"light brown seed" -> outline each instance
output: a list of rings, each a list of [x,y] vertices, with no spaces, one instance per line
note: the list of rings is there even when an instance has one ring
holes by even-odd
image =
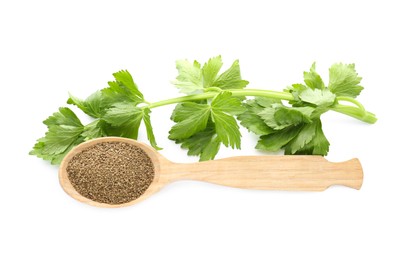
[[[68,177],[75,190],[83,196],[97,202],[112,204],[122,204],[136,199],[142,195],[147,189],[153,180],[154,176],[154,166],[148,155],[140,148],[134,145],[121,142],[103,142],[92,146],[75,155],[70,161],[67,166]]]

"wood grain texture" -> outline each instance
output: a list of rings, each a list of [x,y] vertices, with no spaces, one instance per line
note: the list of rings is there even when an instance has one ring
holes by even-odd
[[[203,181],[233,187],[248,189],[286,190],[321,191],[333,185],[342,185],[357,189],[361,188],[363,177],[361,165],[358,159],[353,159],[345,162],[337,163],[333,163],[320,156],[242,156],[190,164],[171,164],[167,167],[160,167],[162,170],[161,175],[163,180],[167,182],[185,179]]]
[[[60,183],[66,193],[77,200],[98,207],[121,207],[133,205],[147,198],[172,181],[187,180],[197,180],[227,186],[246,189],[271,190],[316,191],[322,191],[333,185],[341,185],[360,190],[363,180],[363,173],[361,165],[358,159],[352,159],[348,161],[336,163],[330,162],[321,156],[243,156],[196,163],[180,164],[169,161],[151,147],[131,139],[115,137],[104,137],[85,142],[71,150],[61,163],[59,174]],[[112,141],[129,143],[137,146],[144,150],[152,160],[155,170],[154,180],[144,194],[137,199],[123,204],[113,205],[96,202],[82,196],[74,189],[68,178],[68,174],[66,170],[68,163],[74,155],[91,146],[101,142],[112,142]]]

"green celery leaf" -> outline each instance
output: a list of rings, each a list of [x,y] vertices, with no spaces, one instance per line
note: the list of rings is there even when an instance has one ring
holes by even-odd
[[[120,103],[115,103],[112,107],[107,110],[102,119],[112,126],[105,131],[109,131],[115,135],[130,138],[137,139],[138,135],[138,130],[140,126],[141,121],[143,117],[143,110],[137,107],[132,103],[122,102],[118,102]],[[120,129],[120,131],[117,130]]]
[[[45,144],[43,148],[43,152],[50,154],[59,154],[65,151],[79,136],[83,130],[83,126],[80,121],[72,111],[68,108],[63,107],[58,110],[60,111],[55,113],[43,122],[48,126],[48,131],[45,136],[43,140]]]
[[[82,127],[82,124],[79,119],[71,109],[65,107],[61,107],[60,109],[59,107],[59,112],[55,112],[54,114],[43,121],[44,124],[48,126],[57,125],[62,125],[74,127],[78,127],[76,128]]]
[[[145,101],[142,94],[138,89],[132,78],[132,77],[128,71],[120,71],[113,74],[116,80],[117,81],[112,81],[108,82],[109,87],[101,90],[103,106],[107,108],[111,106],[115,103],[122,102],[130,102],[136,105]]]
[[[240,149],[240,142],[241,136],[238,125],[235,118],[232,115],[244,112],[244,108],[241,106],[241,102],[237,99],[232,97],[230,92],[221,92],[212,100],[211,105],[211,113],[212,119],[215,124],[215,128],[219,139],[225,146],[229,146]]]
[[[278,105],[282,105],[282,104],[281,100],[272,98],[262,97],[255,97],[255,101],[258,106],[263,108],[270,107],[270,106],[278,104]]]
[[[172,113],[171,118],[174,122],[179,122],[185,120],[193,115],[193,113],[197,113],[199,111],[203,111],[210,108],[211,107],[207,104],[198,103],[192,102],[185,102],[181,103],[178,103]]]
[[[83,137],[78,137],[75,141],[71,143],[64,152],[57,154],[51,154],[51,155],[47,153],[43,150],[46,145],[46,141],[45,140],[39,139],[37,143],[34,145],[33,150],[28,154],[37,156],[39,158],[50,161],[51,164],[55,165],[59,165],[68,152],[73,148],[84,141]]]
[[[143,113],[141,108],[135,106],[134,104],[125,102],[121,102],[117,103],[115,103],[112,107],[108,109],[103,117],[103,118],[106,122],[111,124],[113,126],[119,126],[127,124],[133,121],[136,121],[136,123],[140,123]]]
[[[213,160],[218,152],[220,147],[221,141],[220,141],[218,136],[217,135],[213,135],[208,143],[206,143],[206,144],[200,155],[200,161],[202,161]]]
[[[271,133],[275,131],[274,130],[266,125],[264,121],[265,120],[260,119],[262,118],[256,114],[251,112],[252,111],[247,111],[238,116],[238,120],[239,120],[241,125],[248,129],[248,131],[252,132],[257,135],[266,135]]]
[[[158,145],[157,145],[153,131],[152,124],[151,126],[150,116],[151,110],[148,108],[144,108],[143,110],[144,114],[143,115],[143,119],[146,129],[147,137],[150,142],[151,146],[157,150],[161,150],[163,148],[158,147]]]
[[[246,109],[246,111],[238,115],[238,120],[240,121],[241,125],[245,127],[250,131],[258,135],[267,135],[275,131],[264,122],[264,121],[258,114],[266,108],[270,107],[274,104],[281,104],[280,100],[262,97],[256,97],[255,99],[247,100],[243,105]]]
[[[217,135],[223,144],[228,147],[229,146],[240,149],[240,141],[241,135],[239,129],[239,127],[234,117],[232,116],[219,111],[214,111],[213,109],[212,116],[214,123],[215,121]]]
[[[106,130],[108,126],[108,125],[104,120],[98,119],[84,126],[84,130],[81,135],[84,139],[85,141],[90,140],[96,138],[107,136]]]
[[[125,90],[129,95],[132,101],[143,101],[143,95],[139,90],[132,77],[130,73],[126,70],[121,70],[121,71],[114,73],[113,74],[114,77],[119,86]]]
[[[285,154],[294,154],[301,149],[307,144],[311,142],[311,141],[314,137],[316,133],[317,121],[308,124],[305,124],[301,129],[301,130],[295,138],[294,138],[286,145],[285,150]]]
[[[169,138],[174,140],[187,138],[198,132],[203,130],[207,127],[207,123],[210,115],[211,110],[209,105],[205,104],[199,104],[192,102],[186,102],[177,105],[173,113],[172,118],[176,123],[171,129],[169,133]]]
[[[138,135],[134,128],[133,130],[132,128],[133,127],[129,124],[117,126],[113,126],[110,124],[106,122],[104,124],[104,128],[101,130],[105,132],[105,136],[112,136],[130,138],[135,139],[134,137]]]
[[[277,109],[274,115],[274,117],[277,123],[282,126],[283,125],[289,126],[290,125],[296,125],[302,122],[307,122],[305,123],[311,122],[311,116],[315,109],[311,107],[293,107],[289,108],[284,106],[281,106],[281,107]]]
[[[55,165],[59,165],[67,154],[76,146],[85,141],[83,137],[81,136],[80,135],[75,141],[70,144],[66,150],[62,153],[54,155],[51,160],[51,164]]]
[[[44,137],[40,138],[34,146],[30,154],[50,161],[54,164],[57,164],[70,149],[77,144],[83,142],[83,138],[80,136],[84,129],[84,127],[74,113],[69,108],[61,107],[58,112],[55,113],[43,122],[49,128]]]
[[[300,149],[294,153],[292,154],[307,155],[319,155],[326,156],[328,153],[330,144],[323,132],[322,128],[322,124],[320,120],[321,119],[316,119],[315,122],[315,133],[311,141],[309,142]],[[287,154],[290,154],[288,153],[284,152]]]
[[[362,78],[358,76],[357,72],[356,72],[354,64],[345,64],[339,63],[331,66],[329,70],[329,86],[328,86],[332,93],[336,94],[338,96],[346,96],[354,98],[358,96],[363,89],[363,87],[359,85]]]
[[[176,67],[179,73],[176,79],[173,83],[176,87],[180,89],[180,92],[187,94],[195,93],[199,90],[203,89],[203,78],[201,66],[199,62],[195,61],[192,63],[187,60],[178,60],[176,63]]]
[[[192,102],[186,102],[182,103],[178,103],[175,107],[169,119],[175,122],[179,122],[184,120],[192,115],[193,111],[193,110],[190,104],[182,105],[185,103],[193,103],[198,104],[200,103]]]
[[[210,104],[203,104],[192,102],[179,103],[172,114],[171,118],[176,124],[171,128],[169,138],[176,141],[178,143],[182,143],[182,147],[189,149],[188,155],[200,155],[200,160],[206,160],[214,158],[218,151],[221,143],[232,148],[240,148],[240,141],[241,135],[234,115],[242,113],[246,110],[242,105],[240,100],[232,96],[232,93],[223,91],[213,98]]]
[[[228,113],[232,115],[236,115],[244,112],[245,110],[240,100],[232,97],[232,93],[227,91],[221,91],[212,101],[211,106],[213,110],[217,110],[221,111],[225,113]]]
[[[230,92],[222,92],[212,99],[211,104],[200,104],[192,102],[186,102],[177,105],[171,117],[171,119],[177,123],[171,128],[169,138],[173,140],[181,140],[181,142],[192,137],[206,128],[209,123],[210,117],[214,124],[213,128],[215,131],[218,142],[222,142],[225,146],[230,146],[233,148],[240,148],[240,140],[241,136],[237,122],[233,115],[242,113],[246,110],[241,104],[241,100],[234,98]],[[211,152],[220,145],[216,145],[214,146],[210,146]]]
[[[52,125],[48,127],[48,131],[45,136],[45,139],[41,140],[45,143],[44,149],[43,147],[43,152],[47,154],[58,154],[62,153],[79,137],[83,130],[83,126],[79,127],[64,125]]]
[[[321,90],[325,88],[325,85],[322,79],[315,69],[315,62],[314,62],[311,67],[309,72],[305,72],[303,73],[304,77],[304,81],[308,87],[309,87],[312,89],[321,89]]]
[[[304,106],[303,102],[301,101],[298,94],[307,89],[309,89],[310,88],[305,85],[301,84],[292,84],[292,85],[286,88],[285,91],[290,93],[293,95],[294,99],[295,100],[289,101],[289,104],[291,104],[294,106]]]
[[[321,121],[317,121],[316,133],[312,141],[313,149],[313,154],[316,155],[321,155],[326,156],[328,153],[330,144],[325,135],[322,128],[322,124]]]
[[[151,111],[147,108],[141,108],[137,107],[132,103],[121,102],[119,103],[115,103],[112,107],[108,109],[102,119],[106,122],[102,124],[102,129],[106,134],[108,136],[118,136],[136,139],[138,138],[138,132],[142,119],[146,128],[147,137],[153,147],[158,150],[162,148],[157,146],[150,119],[150,115]]]
[[[326,88],[322,89],[315,89],[307,88],[299,93],[299,97],[302,101],[313,104],[320,107],[328,107],[334,104],[336,100],[336,95],[332,93],[329,89]]]
[[[231,66],[231,67],[221,74],[218,75],[223,65],[221,55],[208,60],[202,67],[199,62],[195,61],[192,63],[187,60],[180,60],[175,63],[178,71],[178,75],[175,81],[172,82],[182,93],[189,94],[199,93],[210,87],[217,87],[223,89],[243,89],[249,82],[241,79],[239,62],[236,60]]]
[[[277,104],[270,107],[265,108],[260,112],[258,114],[264,121],[269,127],[275,130],[280,130],[293,125],[297,125],[304,122],[311,122],[311,115],[315,108],[309,107],[288,107],[281,105]]]
[[[256,146],[256,150],[257,149],[269,151],[277,151],[283,148],[287,144],[294,138],[298,135],[302,128],[301,124],[300,126],[294,126],[288,127],[284,129],[273,133],[268,135],[265,135],[261,136]]]
[[[200,161],[210,160],[214,159],[219,150],[220,145],[221,143],[216,133],[215,126],[213,122],[209,121],[207,127],[203,130],[186,139],[177,140],[176,143],[181,143],[181,147],[188,150],[188,155],[200,156]]]
[[[221,56],[216,56],[218,57],[210,58],[207,63],[205,63],[202,69],[203,81],[203,88],[205,88],[212,87],[215,80],[222,66],[223,65]]]
[[[85,113],[90,116],[94,118],[99,118],[104,114],[104,110],[105,108],[103,105],[102,100],[102,96],[101,91],[96,91],[96,92],[89,96],[86,100],[82,100],[70,94],[67,103],[75,105]]]
[[[216,80],[213,84],[213,86],[218,87],[222,89],[242,89],[247,86],[249,82],[245,80],[242,80],[241,75],[239,61],[237,60],[235,61],[234,61],[230,68],[221,74]]]

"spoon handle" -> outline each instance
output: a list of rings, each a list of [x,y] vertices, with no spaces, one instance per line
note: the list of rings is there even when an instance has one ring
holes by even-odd
[[[330,162],[321,156],[240,156],[210,161],[188,164],[171,164],[165,172],[166,181],[170,181],[186,179],[203,181],[227,186],[248,189],[275,190],[291,190],[314,191],[322,191],[332,185],[342,185],[356,189],[360,189],[363,181],[363,173],[361,165],[358,159],[352,159],[348,161],[336,163]]]

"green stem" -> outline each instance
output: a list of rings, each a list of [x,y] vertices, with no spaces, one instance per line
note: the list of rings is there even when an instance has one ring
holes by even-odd
[[[206,92],[220,92],[223,90],[221,88],[217,87],[209,87],[204,90]]]
[[[338,97],[338,100],[347,101],[353,103],[358,107],[348,106],[339,104],[330,109],[332,110],[352,117],[367,123],[374,124],[377,120],[374,114],[365,110],[363,106],[359,102],[352,98],[348,97]],[[295,99],[291,93],[267,90],[257,89],[227,89],[223,91],[228,91],[232,93],[232,96],[238,97],[253,96],[264,97],[290,101]],[[214,88],[212,92],[208,92],[178,97],[147,104],[142,108],[149,108],[149,109],[162,106],[184,102],[203,100],[212,98],[219,94],[220,90]]]
[[[366,111],[363,105],[355,99],[350,97],[342,96],[338,96],[336,99],[339,101],[346,101],[354,104],[358,107],[363,111],[366,112]]]
[[[255,96],[271,98],[276,99],[285,100],[289,101],[294,100],[294,98],[292,94],[287,92],[283,92],[267,90],[257,89],[248,89],[238,90],[232,89],[234,90],[226,90],[232,93],[232,96]]]
[[[367,111],[361,110],[360,108],[352,106],[348,106],[339,104],[332,108],[331,109],[331,110],[347,115],[367,123],[372,124],[376,122],[377,120],[376,116],[372,113]]]
[[[276,91],[256,89],[228,89],[224,91],[228,91],[232,93],[232,96],[238,97],[249,96],[259,96],[278,99],[283,100],[293,100],[293,96],[289,93]],[[212,91],[214,92],[209,92],[184,96],[173,98],[151,103],[144,107],[148,107],[149,109],[162,106],[178,103],[191,101],[195,101],[207,99],[212,98],[219,94],[219,92]]]
[[[194,101],[202,100],[211,98],[218,94],[219,93],[213,92],[208,92],[204,93],[198,94],[183,96],[164,100],[152,103],[144,107],[148,107],[149,109],[162,106],[179,103],[183,102]]]

